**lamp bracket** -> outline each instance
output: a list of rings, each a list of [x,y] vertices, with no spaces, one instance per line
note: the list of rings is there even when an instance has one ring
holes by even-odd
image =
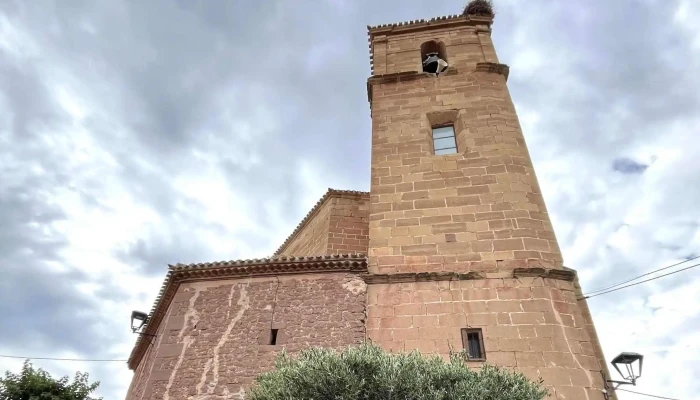
[[[605,381],[608,383],[612,383],[617,385],[613,387],[613,390],[617,389],[618,387],[622,385],[626,385],[630,384],[631,385],[635,385],[635,382],[633,381],[630,382],[626,381],[607,380]]]
[[[636,385],[636,380],[626,381],[609,380],[606,376],[604,371],[602,369],[600,372],[602,376],[604,384],[604,388],[602,390],[605,400],[609,400],[609,394],[617,389],[622,385]],[[608,383],[615,384],[611,388]]]

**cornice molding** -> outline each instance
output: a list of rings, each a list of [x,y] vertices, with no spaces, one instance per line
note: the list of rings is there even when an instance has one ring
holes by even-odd
[[[463,273],[453,272],[432,272],[410,273],[380,274],[372,274],[370,273],[359,275],[367,284],[386,284],[437,281],[453,281],[472,280],[495,279],[511,278],[530,277],[536,277],[559,280],[570,281],[574,281],[576,277],[576,271],[567,268],[561,269],[529,268],[517,268],[510,274],[498,274],[474,272]]]
[[[509,74],[509,66],[505,64],[496,63],[490,62],[480,62],[482,63],[477,63],[475,72],[497,73],[504,76],[506,81],[507,81]]]
[[[458,69],[454,67],[450,67],[443,73],[438,76],[428,73],[420,71],[408,71],[370,76],[367,80],[367,88],[368,100],[370,104],[370,109],[372,102],[373,86],[377,84],[387,84],[392,83],[405,82],[422,79],[437,79],[440,77],[455,75],[459,73]]]
[[[526,277],[538,277],[568,281],[574,281],[577,275],[575,270],[567,268],[561,269],[550,269],[535,267],[530,268],[517,268],[513,270],[513,278]]]
[[[486,279],[485,275],[475,272],[464,273],[448,272],[426,272],[422,273],[407,273],[385,274],[369,274],[361,275],[361,278],[368,284],[382,284],[401,283],[416,282],[439,281],[448,281],[469,280]]]

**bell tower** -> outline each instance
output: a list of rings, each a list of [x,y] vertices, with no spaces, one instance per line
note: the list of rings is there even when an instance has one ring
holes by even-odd
[[[507,86],[508,66],[499,63],[491,39],[491,17],[459,15],[436,19],[370,27],[369,34],[373,75],[367,80],[373,125],[372,142],[370,248],[371,266],[375,272],[484,271],[510,270],[517,267],[562,268],[562,258]]]
[[[606,369],[602,351],[585,300],[577,300],[581,292],[574,271],[563,266],[563,260],[507,85],[509,67],[499,62],[491,37],[493,16],[489,8],[474,11],[472,4],[483,5],[486,1],[472,1],[463,14],[368,27],[371,72],[367,85],[372,121],[372,153],[369,221],[368,338],[391,350],[446,354],[452,349],[464,349],[475,367],[484,361],[518,369],[533,379],[543,378],[554,398],[603,400],[601,371]]]

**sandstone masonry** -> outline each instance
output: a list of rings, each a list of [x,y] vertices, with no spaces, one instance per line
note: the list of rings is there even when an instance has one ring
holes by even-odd
[[[372,156],[370,193],[329,189],[274,255],[267,259],[171,266],[144,332],[131,353],[128,366],[136,372],[126,399],[240,399],[258,374],[271,368],[275,356],[283,349],[293,353],[312,345],[340,348],[370,340],[391,351],[410,351],[447,356],[450,350],[464,349],[464,329],[476,329],[481,335],[485,362],[516,369],[533,379],[542,378],[555,399],[603,400],[600,369],[608,373],[593,323],[573,270],[565,267],[506,82],[510,68],[499,62],[491,38],[492,17],[458,15],[368,28],[372,75],[366,82],[372,118]],[[455,154],[435,155],[433,128],[453,126],[457,150]],[[450,67],[438,76],[421,71],[426,44],[440,50]],[[474,369],[484,364],[484,360],[467,360]]]

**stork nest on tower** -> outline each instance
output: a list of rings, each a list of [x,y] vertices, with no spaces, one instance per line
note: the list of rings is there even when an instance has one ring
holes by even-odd
[[[471,15],[486,16],[493,17],[494,13],[493,2],[490,0],[471,0],[467,5],[464,10],[463,15]]]

